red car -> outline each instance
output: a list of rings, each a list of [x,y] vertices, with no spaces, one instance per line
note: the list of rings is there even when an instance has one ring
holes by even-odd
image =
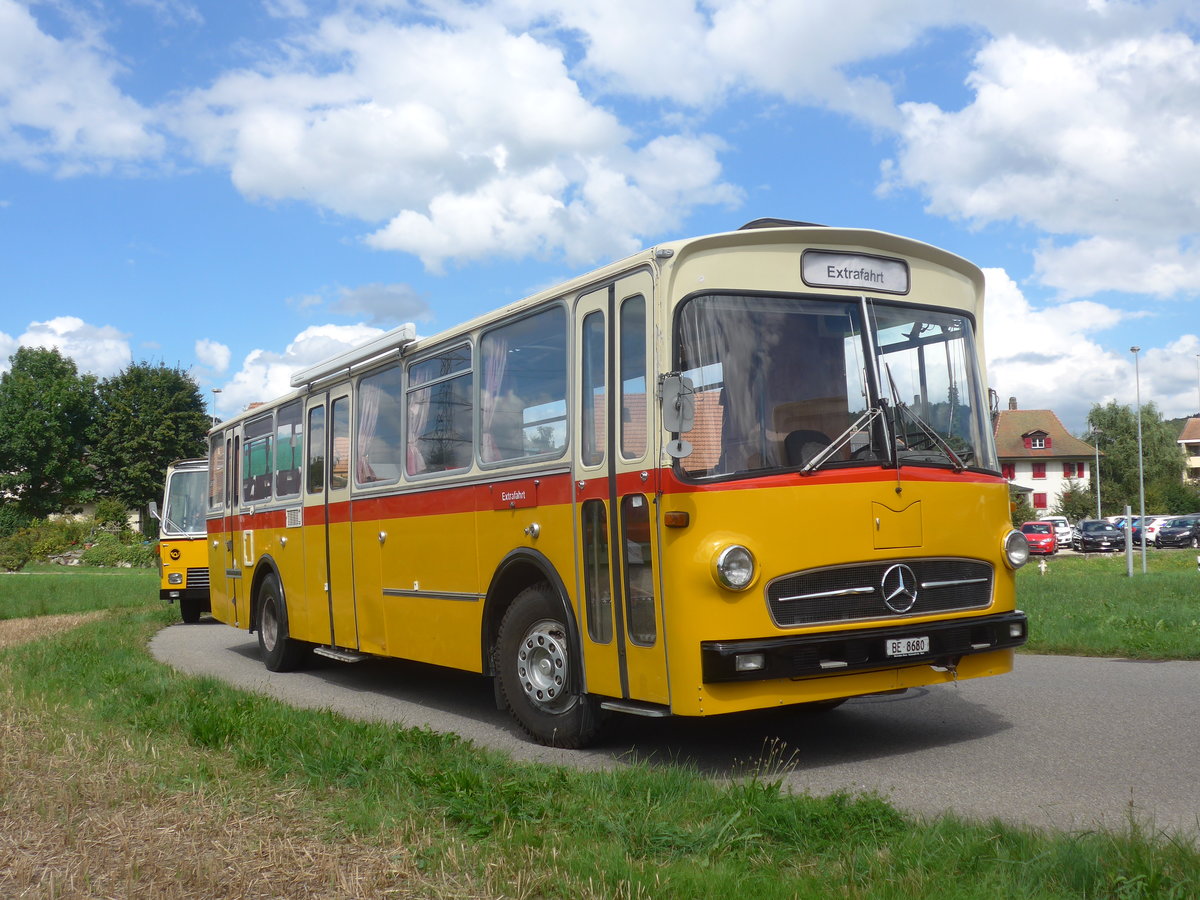
[[[1025,535],[1031,554],[1043,554],[1050,555],[1057,552],[1057,542],[1055,526],[1052,522],[1041,521],[1025,522],[1021,527],[1021,531]]]

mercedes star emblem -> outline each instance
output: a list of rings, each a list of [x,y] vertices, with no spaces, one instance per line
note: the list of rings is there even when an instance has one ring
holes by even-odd
[[[914,572],[909,566],[902,564],[896,564],[889,567],[884,573],[881,580],[881,587],[885,604],[896,613],[905,613],[911,610],[917,600],[918,582]]]

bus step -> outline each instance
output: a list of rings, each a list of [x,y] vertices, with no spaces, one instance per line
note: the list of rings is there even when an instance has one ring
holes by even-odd
[[[330,646],[318,646],[313,648],[313,653],[320,656],[346,663],[356,663],[370,658],[369,654],[359,653],[361,652]]]
[[[601,701],[602,709],[646,717],[669,717],[671,713],[669,707],[655,704],[629,700],[614,700]]]

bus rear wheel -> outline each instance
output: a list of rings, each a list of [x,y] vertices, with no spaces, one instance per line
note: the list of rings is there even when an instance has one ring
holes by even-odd
[[[496,647],[495,667],[502,696],[515,720],[534,740],[549,746],[571,749],[587,746],[598,737],[602,726],[601,712],[594,698],[573,691],[572,685],[578,683],[578,664],[560,605],[547,587],[539,585],[527,588],[516,597],[502,619]]]
[[[179,601],[181,617],[182,621],[187,624],[193,624],[198,623],[201,617],[202,609],[202,603],[199,599],[183,597]]]
[[[289,637],[287,611],[280,582],[275,575],[269,575],[263,580],[258,593],[258,641],[262,658],[267,669],[271,671],[282,672],[292,671],[302,666],[308,654],[309,646]]]

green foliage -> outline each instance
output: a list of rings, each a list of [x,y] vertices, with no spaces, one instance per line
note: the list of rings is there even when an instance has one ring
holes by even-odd
[[[205,437],[210,424],[203,397],[196,383],[185,370],[135,362],[117,375],[101,382],[98,388],[98,414],[91,435],[91,458],[96,470],[100,493],[121,503],[125,509],[144,510],[151,500],[160,499],[167,465],[177,459],[203,456],[206,450]]]
[[[1037,514],[1030,502],[1030,498],[1027,492],[1016,490],[1010,487],[1010,504],[1012,508],[1012,519],[1014,527],[1018,527],[1028,521],[1032,521],[1038,518]]]
[[[0,506],[0,538],[12,535],[23,529],[30,527],[34,520],[32,516],[22,510],[13,502],[2,502]]]
[[[96,414],[95,378],[79,374],[74,362],[53,349],[21,347],[12,357],[9,371],[0,376],[0,492],[11,499],[23,514],[35,518],[77,507],[91,497],[94,476],[86,458],[88,435]]]
[[[1052,511],[1053,515],[1065,516],[1072,523],[1085,519],[1095,518],[1096,509],[1094,494],[1074,479],[1068,479],[1056,506]]]
[[[97,525],[102,528],[115,532],[126,530],[128,526],[128,514],[126,506],[119,500],[112,498],[105,498],[98,501],[95,507],[94,517]]]
[[[123,540],[121,536],[101,531],[95,536],[94,543],[82,553],[81,562],[88,566],[152,567],[156,565],[153,545],[130,536]]]
[[[20,572],[34,556],[34,539],[31,531],[26,529],[5,537],[0,538],[0,567],[9,572]]]
[[[1088,415],[1089,437],[1092,431],[1099,430],[1100,470],[1102,506],[1105,515],[1119,514],[1127,504],[1136,514],[1140,509],[1137,415],[1133,408],[1110,401],[1106,406],[1094,405]],[[1164,422],[1154,403],[1142,405],[1141,418],[1142,446],[1142,474],[1147,502],[1146,513],[1166,512],[1171,510],[1153,505],[1152,500],[1164,503],[1175,496],[1175,490],[1181,483],[1183,468],[1183,451],[1177,442],[1178,432],[1169,424]],[[1180,512],[1194,511],[1183,508]]]

